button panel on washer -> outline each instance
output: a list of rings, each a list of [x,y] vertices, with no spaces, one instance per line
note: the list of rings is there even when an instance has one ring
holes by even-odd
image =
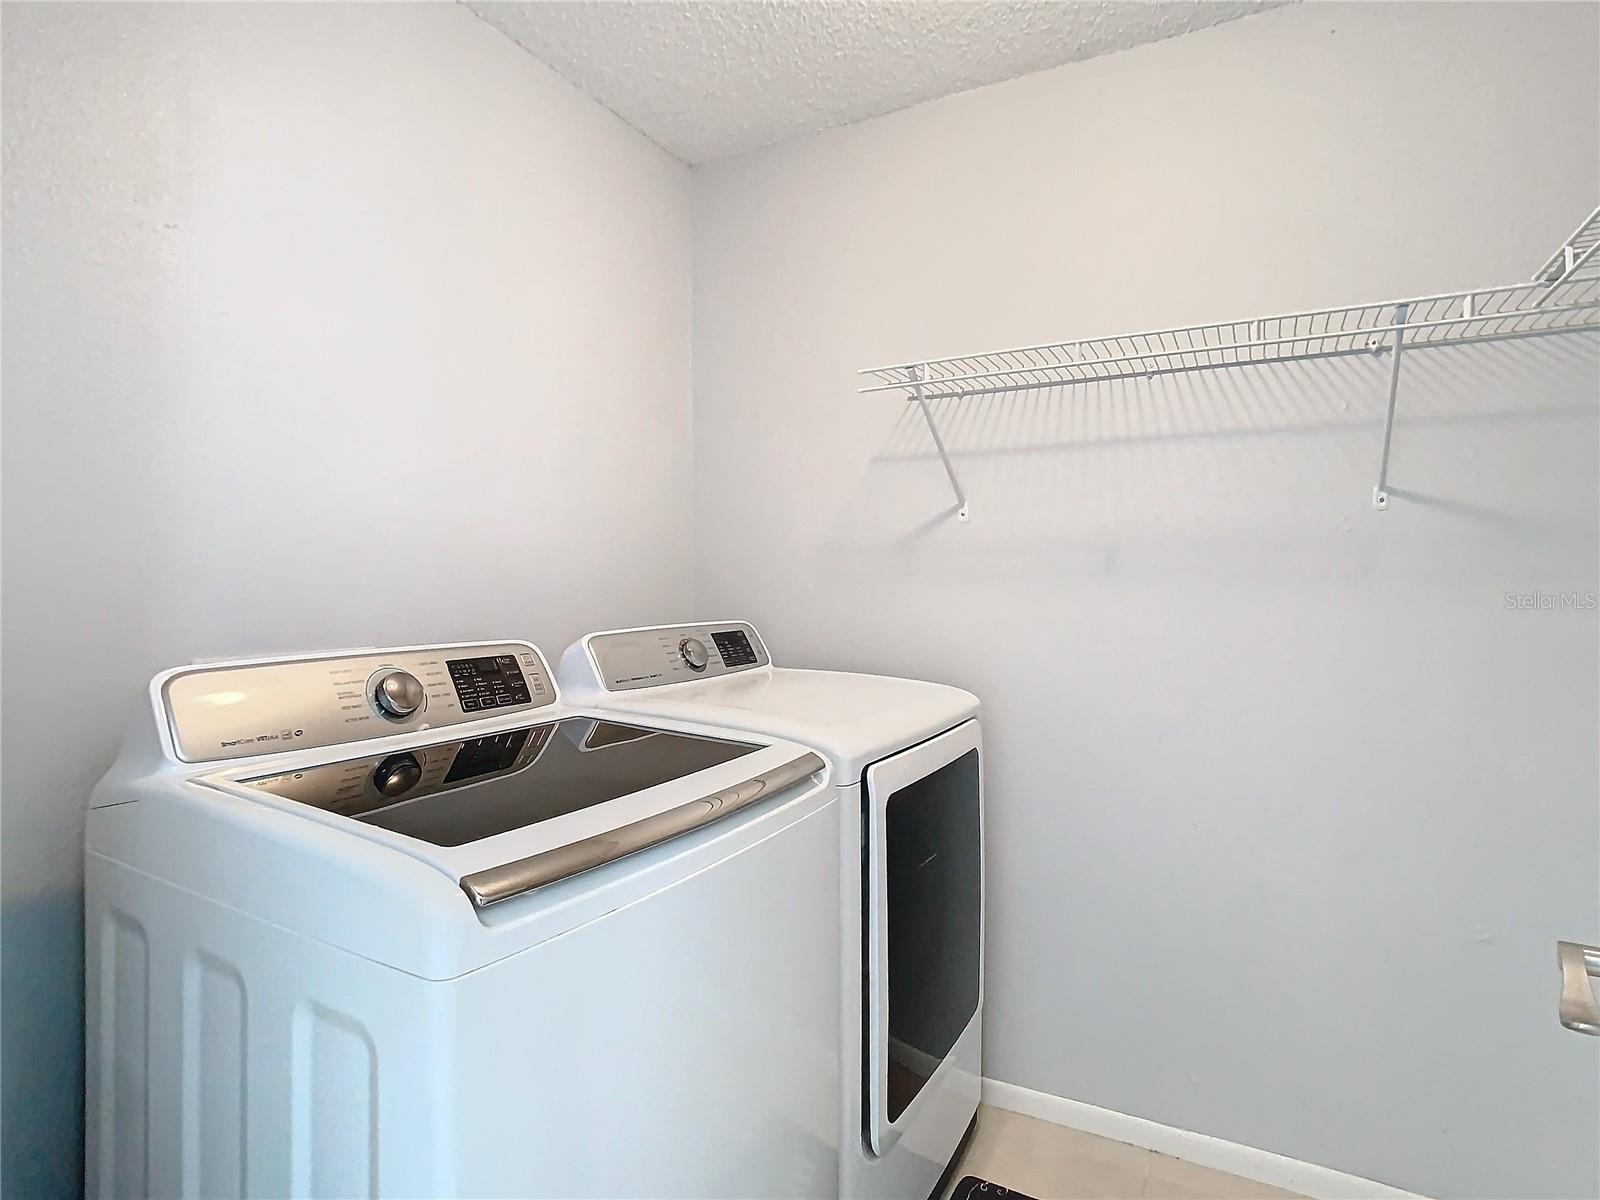
[[[528,687],[514,655],[498,655],[480,658],[447,660],[447,665],[462,711],[470,712],[527,703],[530,699]]]

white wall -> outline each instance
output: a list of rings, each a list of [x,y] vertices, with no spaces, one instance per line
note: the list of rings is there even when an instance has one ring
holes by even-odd
[[[857,398],[855,368],[912,358],[1525,279],[1600,198],[1596,7],[1496,4],[1301,6],[945,100],[696,171],[695,364],[697,607],[757,621],[781,660],[951,680],[986,701],[991,885],[986,1074],[1023,1085],[1441,1196],[1596,1195],[1597,1046],[1557,1027],[1553,941],[1600,939],[1596,612],[1507,610],[1504,592],[1597,589],[1597,342],[1587,337],[1413,355],[1404,368],[1388,513],[1371,511],[1386,370],[1381,360],[1315,364],[939,405],[974,516],[961,526],[923,424],[895,398]]]
[[[975,514],[957,527],[923,428],[896,400],[856,398],[854,368],[913,356],[1500,281],[1525,275],[1600,194],[1593,6],[1301,7],[969,94],[696,172],[694,444],[690,447],[689,173],[460,9],[451,7],[6,5],[4,15],[4,1192],[72,1193],[81,1134],[79,862],[83,802],[145,677],[191,656],[525,633],[555,648],[584,628],[733,610],[752,616],[787,660],[951,679],[985,696],[991,793],[990,1072],[1000,1078],[1446,1196],[1595,1193],[1596,1047],[1555,1027],[1551,941],[1597,938],[1596,614],[1508,612],[1503,592],[1597,585],[1596,347],[1579,339],[1407,360],[1389,514],[1370,512],[1383,364],[1352,362],[941,406]]]
[[[193,658],[318,647],[528,635],[556,651],[584,629],[691,614],[689,171],[465,11],[452,5],[6,5],[4,16],[4,1193],[22,1198],[77,1191],[81,1132],[80,832],[87,790],[112,756],[124,717],[153,670]]]

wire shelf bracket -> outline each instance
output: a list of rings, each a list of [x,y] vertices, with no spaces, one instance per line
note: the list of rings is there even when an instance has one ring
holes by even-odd
[[[969,503],[929,402],[1230,368],[1348,357],[1390,355],[1387,397],[1373,504],[1379,512],[1389,508],[1388,477],[1402,359],[1421,350],[1600,331],[1600,210],[1598,206],[1527,282],[1417,298],[1355,305],[910,362],[862,370],[861,394],[896,392],[919,406],[956,499],[956,515],[961,522],[969,519]]]
[[[1394,419],[1397,402],[1402,353],[1404,346],[1404,327],[1408,313],[1408,305],[1400,304],[1395,307],[1390,375],[1384,428],[1377,481],[1372,494],[1373,508],[1382,511],[1388,508],[1387,477]],[[1464,306],[1464,312],[1470,311],[1470,306]]]
[[[969,520],[970,512],[966,494],[957,476],[948,452],[923,392],[922,369],[919,365],[908,370],[914,398],[927,424],[931,436],[947,475],[957,503],[956,514],[959,521],[965,522]]]

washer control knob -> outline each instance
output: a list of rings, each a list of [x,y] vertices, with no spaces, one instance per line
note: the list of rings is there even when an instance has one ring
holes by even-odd
[[[378,793],[387,798],[394,798],[405,794],[417,785],[422,776],[422,766],[414,754],[402,753],[389,756],[381,761],[373,770],[372,781]]]
[[[392,721],[402,721],[411,717],[422,707],[424,700],[424,688],[415,676],[403,670],[392,669],[380,673],[374,681],[372,696],[374,705],[380,715]]]
[[[709,657],[706,645],[699,639],[692,637],[686,637],[681,639],[678,647],[680,655],[686,665],[692,670],[698,672],[704,671],[708,665]]]

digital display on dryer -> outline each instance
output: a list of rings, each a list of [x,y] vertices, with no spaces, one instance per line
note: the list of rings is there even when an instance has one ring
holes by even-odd
[[[754,665],[758,660],[745,632],[741,630],[712,632],[712,639],[725,667],[732,667]]]

